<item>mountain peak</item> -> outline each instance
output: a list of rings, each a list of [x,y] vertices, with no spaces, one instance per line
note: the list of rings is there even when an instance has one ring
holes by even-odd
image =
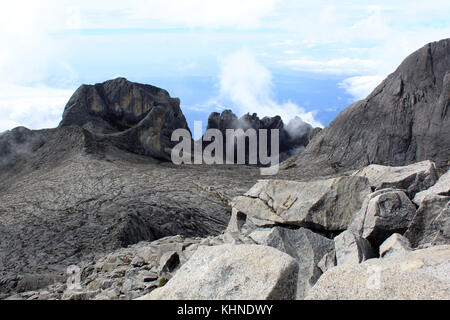
[[[180,108],[180,99],[172,98],[166,90],[153,86],[131,82],[124,78],[115,79],[93,85],[83,85],[75,92],[66,105],[60,127],[76,125],[84,128],[93,133],[103,137],[108,136],[119,146],[135,153],[153,156],[159,158],[170,159],[170,148],[172,147],[171,136],[172,131],[179,128],[188,128],[185,118]]]
[[[450,38],[428,44],[408,56],[393,73],[388,76],[366,99],[356,102],[341,112],[331,124],[319,133],[315,137],[304,151],[290,159],[283,166],[284,168],[301,167],[302,171],[312,174],[328,174],[345,169],[357,169],[370,164],[378,164],[398,166],[405,165],[424,160],[434,160],[438,167],[447,167],[450,156],[450,117],[448,111],[450,103]]]

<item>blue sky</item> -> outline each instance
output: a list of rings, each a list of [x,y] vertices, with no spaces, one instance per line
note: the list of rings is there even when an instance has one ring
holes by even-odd
[[[261,116],[281,115],[286,122],[297,115],[316,126],[325,126],[344,108],[354,101],[364,97],[409,54],[429,42],[450,37],[450,2],[443,1],[349,1],[247,0],[215,1],[211,0],[121,1],[73,1],[63,0],[35,1],[1,0],[0,7],[0,132],[21,125],[35,129],[53,127],[58,124],[65,104],[75,89],[83,83],[91,84],[122,76],[134,81],[147,83],[162,87],[181,99],[181,106],[192,128],[194,120],[206,120],[210,112],[231,108],[239,115],[256,112]]]

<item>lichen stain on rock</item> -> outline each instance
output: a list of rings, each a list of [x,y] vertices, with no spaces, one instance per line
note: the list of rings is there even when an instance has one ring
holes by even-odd
[[[92,110],[101,113],[99,112],[105,111],[104,108],[104,106],[101,100],[101,97],[98,96],[98,94],[96,90],[94,90],[92,95],[90,98],[92,99],[91,108]]]
[[[156,118],[156,126],[144,129],[139,132],[139,141],[141,142],[145,149],[157,151],[157,152],[161,151],[161,134],[165,121],[165,114],[161,114],[160,116]]]

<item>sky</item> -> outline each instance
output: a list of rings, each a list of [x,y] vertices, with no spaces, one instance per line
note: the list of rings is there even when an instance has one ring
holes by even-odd
[[[206,121],[211,112],[232,109],[239,117],[248,112],[257,113],[260,117],[279,115],[287,122],[297,116],[316,127],[326,126],[349,104],[366,96],[411,53],[430,42],[450,37],[450,1],[383,1],[358,1],[241,0],[164,0],[107,0],[42,0],[38,1],[0,0],[0,132],[20,125],[35,129],[56,127],[61,119],[65,104],[76,89],[82,84],[92,84],[123,76],[132,81],[146,83],[165,88],[172,96],[181,98],[181,107],[192,129],[194,120]]]

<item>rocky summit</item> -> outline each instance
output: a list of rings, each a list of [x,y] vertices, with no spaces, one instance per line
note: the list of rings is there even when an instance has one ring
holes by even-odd
[[[188,129],[185,118],[180,108],[180,99],[171,97],[167,91],[153,86],[130,82],[124,78],[117,79],[94,85],[83,85],[77,90],[66,105],[60,127],[77,126],[84,128],[99,137],[112,140],[118,146],[128,151],[164,159],[170,160],[170,152],[175,143],[171,141],[171,135],[174,130],[179,128]]]
[[[67,103],[60,125],[55,129],[33,130],[21,127],[0,134],[0,298],[37,300],[58,299],[83,300],[137,299],[144,300],[177,299],[450,299],[450,189],[449,170],[450,128],[448,108],[450,103],[450,39],[429,44],[412,54],[365,99],[347,107],[326,129],[314,128],[300,121],[292,121],[285,126],[280,117],[264,118],[248,114],[238,118],[231,110],[211,114],[207,125],[211,129],[280,129],[280,150],[285,155],[298,152],[280,165],[283,169],[273,176],[261,176],[259,167],[244,165],[175,165],[169,159],[174,145],[171,136],[175,129],[189,129],[177,98],[172,98],[166,90],[120,78],[99,84],[81,86]]]

